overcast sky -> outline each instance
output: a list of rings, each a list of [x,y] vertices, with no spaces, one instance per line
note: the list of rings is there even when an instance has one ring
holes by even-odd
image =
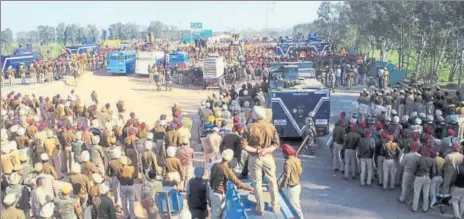
[[[99,28],[108,28],[109,24],[120,22],[134,22],[140,25],[148,26],[149,22],[158,20],[169,25],[179,26],[184,29],[189,28],[191,22],[203,22],[203,29],[213,29],[213,31],[249,28],[257,29],[266,28],[289,28],[296,24],[310,22],[317,18],[317,10],[321,2],[311,1],[278,1],[274,2],[266,1],[248,1],[186,2],[177,1],[173,2],[163,2],[157,1],[147,2],[129,1],[125,2],[115,1],[104,1],[94,2],[90,1],[74,2],[67,1],[55,2],[1,1],[1,29],[11,28],[13,32],[33,30],[40,25],[49,25],[56,26],[59,22],[70,23],[77,23],[81,25],[94,24]],[[266,22],[266,8],[268,8],[268,22]]]

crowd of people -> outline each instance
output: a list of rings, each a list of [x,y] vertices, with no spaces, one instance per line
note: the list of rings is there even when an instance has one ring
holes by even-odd
[[[410,86],[381,89],[374,88],[369,91],[364,89],[358,98],[359,112],[349,119],[343,111],[334,128],[332,148],[333,154],[333,171],[341,171],[345,179],[355,179],[359,176],[360,184],[370,186],[376,181],[384,190],[393,189],[397,186],[401,186],[401,194],[398,198],[400,202],[405,202],[414,211],[418,211],[420,201],[424,212],[435,206],[440,201],[451,199],[455,218],[461,218],[464,212],[463,195],[463,184],[464,180],[462,147],[464,107],[463,98],[458,90],[455,95],[436,87],[432,88],[416,82]],[[420,199],[422,193],[422,202]]]
[[[87,71],[97,71],[106,68],[106,59],[103,53],[93,55],[87,54],[73,55],[65,57],[66,56],[61,56],[55,60],[43,61],[38,62],[33,60],[27,67],[24,63],[20,63],[16,69],[11,66],[6,66],[5,71],[0,72],[0,83],[3,88],[6,83],[9,87],[15,85],[15,78],[20,78],[22,85],[50,82],[62,79],[66,76],[71,76],[75,78]]]
[[[233,88],[205,101],[200,109],[202,139],[204,163],[194,165],[195,153],[190,143],[193,120],[183,116],[179,106],[172,106],[172,120],[168,121],[167,115],[161,115],[158,121],[151,127],[131,112],[128,119],[124,120],[125,109],[122,101],[117,102],[115,108],[109,103],[101,104],[95,91],[91,93],[93,103],[87,107],[73,91],[65,97],[59,94],[53,97],[31,96],[13,92],[2,97],[1,134],[1,189],[3,210],[2,217],[27,218],[116,218],[116,213],[122,211],[125,218],[135,219],[134,201],[140,201],[149,218],[159,218],[161,213],[154,200],[155,193],[163,191],[163,186],[173,186],[178,192],[185,192],[189,211],[193,218],[205,218],[208,214],[208,204],[211,209],[211,218],[221,218],[225,207],[225,188],[228,180],[247,190],[254,191],[258,200],[256,212],[264,214],[264,198],[261,186],[262,172],[270,179],[273,212],[280,210],[277,192],[279,188],[289,189],[293,202],[302,216],[299,202],[301,165],[293,148],[287,145],[282,146],[287,159],[284,178],[277,186],[276,166],[272,153],[281,146],[277,133],[270,119],[268,110],[263,107],[264,97],[260,83],[254,86],[247,84],[238,91]],[[253,181],[253,187],[239,180],[248,178],[248,171]],[[299,172],[292,171],[295,164]]]

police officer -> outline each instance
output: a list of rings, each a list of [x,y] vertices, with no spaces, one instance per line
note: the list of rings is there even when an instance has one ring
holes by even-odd
[[[14,78],[15,80],[15,75],[13,67],[11,66],[12,65],[8,66],[7,70],[9,82],[9,86],[13,86]]]
[[[21,84],[26,84],[26,70],[24,64],[25,63],[20,63],[19,67],[19,71],[18,69],[21,79]]]

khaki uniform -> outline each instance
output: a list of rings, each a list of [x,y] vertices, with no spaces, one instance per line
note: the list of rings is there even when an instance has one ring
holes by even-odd
[[[279,200],[278,199],[278,188],[276,176],[276,164],[273,155],[260,156],[255,153],[250,153],[248,167],[252,177],[254,184],[257,202],[257,212],[264,212],[264,199],[262,191],[262,174],[263,170],[269,180],[269,184],[271,197],[271,207],[278,207]],[[248,146],[255,148],[265,148],[273,146],[277,148],[280,144],[280,140],[274,125],[262,120],[250,124],[246,127],[242,139],[242,148],[244,149]]]

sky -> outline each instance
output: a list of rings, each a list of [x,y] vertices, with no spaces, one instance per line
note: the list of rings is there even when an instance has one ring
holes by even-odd
[[[211,1],[196,2],[192,1],[100,1],[96,2],[92,1],[42,1],[1,1],[1,30],[9,28],[14,32],[34,30],[40,25],[47,25],[56,26],[59,22],[70,23],[77,23],[81,25],[94,24],[100,29],[108,28],[110,24],[119,22],[126,23],[133,22],[142,26],[148,27],[150,21],[159,20],[166,24],[188,29],[191,22],[202,22],[204,29],[211,29],[215,31],[232,30],[239,30],[247,28],[257,29],[266,28],[292,28],[295,24],[310,22],[317,18],[317,10],[321,2],[313,1]],[[268,15],[266,20],[266,10]]]

